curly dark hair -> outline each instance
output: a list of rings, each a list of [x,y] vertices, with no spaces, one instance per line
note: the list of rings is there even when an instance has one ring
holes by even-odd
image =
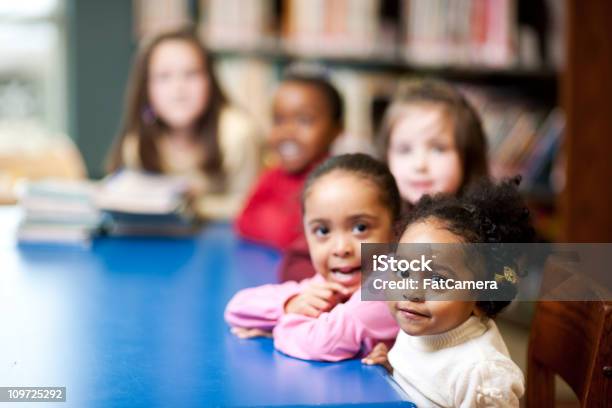
[[[302,211],[304,214],[304,201],[309,191],[316,182],[321,177],[334,171],[341,171],[355,174],[365,179],[370,181],[378,188],[380,201],[385,207],[389,209],[391,216],[391,220],[394,224],[399,220],[401,208],[401,198],[394,178],[385,164],[368,155],[360,153],[355,153],[351,154],[344,154],[332,157],[328,159],[313,170],[309,175],[302,191]]]
[[[503,266],[511,266],[519,275],[523,274],[518,267],[520,254],[512,246],[496,245],[506,243],[526,243],[533,242],[535,234],[532,226],[530,214],[517,188],[520,182],[520,175],[497,184],[487,179],[482,179],[468,187],[466,193],[460,197],[447,195],[423,196],[399,226],[396,232],[403,233],[409,225],[430,219],[438,219],[447,230],[463,238],[466,243],[490,243],[492,256],[485,256],[484,265],[487,280],[493,280],[496,274],[503,274]],[[477,301],[477,307],[492,318],[510,304],[511,300],[495,301],[481,295]],[[499,284],[498,292],[505,299],[513,299],[517,292],[516,285],[503,279]]]
[[[328,105],[328,112],[330,113],[332,121],[340,127],[342,128],[344,124],[344,103],[341,95],[335,86],[324,76],[320,74],[315,74],[296,71],[289,71],[283,76],[282,81],[285,82],[292,82],[301,84],[314,88],[321,94]]]

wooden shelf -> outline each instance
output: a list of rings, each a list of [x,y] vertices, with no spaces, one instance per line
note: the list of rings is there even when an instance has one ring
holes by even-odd
[[[411,73],[443,77],[448,79],[484,83],[495,85],[511,85],[521,87],[537,86],[538,88],[550,90],[556,94],[558,74],[555,70],[546,68],[538,69],[515,67],[502,68],[466,66],[433,66],[414,64],[394,54],[343,55],[319,55],[288,51],[289,46],[265,45],[260,47],[248,48],[220,47],[212,49],[212,54],[217,57],[242,57],[266,59],[277,63],[286,64],[296,61],[312,62],[335,67],[347,67],[361,70],[405,74]]]

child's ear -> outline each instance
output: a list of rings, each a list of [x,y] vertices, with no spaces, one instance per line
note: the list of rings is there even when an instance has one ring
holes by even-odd
[[[330,145],[334,142],[343,134],[344,130],[344,126],[340,123],[339,123],[335,125],[329,141],[330,143]]]
[[[473,308],[472,311],[472,315],[481,318],[487,315],[477,306],[477,302],[474,302]]]

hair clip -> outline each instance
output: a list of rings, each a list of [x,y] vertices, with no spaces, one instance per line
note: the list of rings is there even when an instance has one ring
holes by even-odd
[[[495,274],[495,281],[498,282],[504,281],[504,280],[513,284],[516,284],[517,280],[518,280],[516,272],[514,269],[508,266],[504,266],[503,270],[503,274]]]

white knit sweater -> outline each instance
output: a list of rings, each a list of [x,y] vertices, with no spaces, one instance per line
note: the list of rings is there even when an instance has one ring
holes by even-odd
[[[493,320],[484,320],[474,316],[453,330],[438,335],[424,336],[411,336],[400,330],[394,347],[390,350],[388,358],[394,369],[394,378],[418,407],[518,407],[520,398],[524,391],[524,378],[520,369],[510,358],[505,344]]]

